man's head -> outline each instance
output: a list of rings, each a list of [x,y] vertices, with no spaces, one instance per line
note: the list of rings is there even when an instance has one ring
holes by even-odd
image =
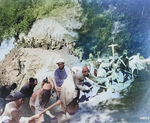
[[[127,50],[124,50],[123,52],[123,56],[126,57],[127,55]]]
[[[34,85],[37,85],[38,83],[37,78],[34,78]]]
[[[11,90],[14,90],[17,86],[16,82],[15,84],[14,82],[11,86]]]
[[[140,53],[137,53],[138,56],[140,56]]]
[[[44,80],[43,78],[43,82],[46,83],[48,82],[48,78],[47,76]]]
[[[114,55],[114,59],[117,60],[118,56],[118,53],[115,53]]]
[[[64,59],[60,58],[57,62],[57,64],[60,70],[63,70],[64,68]]]
[[[123,57],[124,59],[127,55],[127,50],[124,50],[123,53]]]
[[[34,78],[32,76],[29,80],[30,85],[34,85]]]
[[[86,78],[89,74],[89,70],[87,66],[85,66],[82,68],[82,72],[83,76],[86,76]]]
[[[24,95],[20,92],[16,92],[13,97],[13,99],[16,103],[19,108],[22,104],[24,99]]]

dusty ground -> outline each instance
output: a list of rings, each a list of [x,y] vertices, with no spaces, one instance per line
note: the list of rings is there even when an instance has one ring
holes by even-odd
[[[37,48],[36,49],[26,48],[13,49],[9,54],[7,54],[4,60],[0,62],[0,69],[1,67],[0,76],[0,85],[10,84],[15,83],[18,85],[17,90],[21,90],[19,89],[28,81],[30,77],[35,77],[38,79],[39,83],[47,76],[51,76],[53,79],[55,69],[58,67],[56,63],[58,59],[62,58],[65,60],[65,64],[69,67],[71,68],[72,67],[75,65],[79,64],[79,62],[78,58],[68,54],[67,50],[68,49],[64,47],[62,50],[45,50]],[[39,86],[35,87],[37,88],[41,87]]]

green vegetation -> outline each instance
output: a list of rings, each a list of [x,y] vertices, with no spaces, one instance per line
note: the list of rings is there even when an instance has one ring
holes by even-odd
[[[110,4],[112,3],[116,8],[116,10],[112,13],[113,19],[115,22],[116,20],[118,21],[124,24],[126,24],[125,25],[120,33],[118,33],[115,39],[117,42],[118,43],[119,41],[120,47],[121,45],[120,49],[127,49],[129,54],[128,55],[130,56],[139,52],[145,57],[148,57],[149,55],[150,48],[149,41],[149,31],[150,21],[148,15],[148,14],[150,11],[150,6],[149,8],[150,2],[150,1],[144,0],[134,0],[132,1],[126,0],[123,2],[119,0],[115,0],[117,1],[115,3],[111,2],[106,4]]]
[[[26,34],[28,33],[32,26],[35,21],[39,18],[43,18],[47,16],[49,16],[50,12],[55,9],[62,6],[67,6],[65,7],[69,8],[74,4],[69,0],[1,0],[0,3],[0,39],[0,43],[2,42],[3,38],[8,38],[12,36],[16,38],[16,40],[21,32],[22,32]]]
[[[5,1],[1,1],[0,4],[1,5],[0,8],[1,9],[0,14],[0,36],[2,41],[2,37],[7,37],[14,36],[16,39],[21,31],[22,32],[28,33],[28,32],[36,18],[37,17],[33,15],[32,11],[33,5],[32,5],[30,0],[22,0],[18,1],[12,0],[3,0]]]
[[[104,1],[102,0],[98,2],[96,1],[86,2],[89,0],[80,0],[79,3],[82,9],[82,14],[77,12],[76,13],[75,17],[79,18],[82,23],[82,27],[77,30],[73,30],[78,32],[79,36],[76,46],[84,49],[84,55],[83,55],[85,59],[89,57],[89,53],[94,53],[94,58],[98,57],[97,51],[101,55],[107,52],[109,44],[116,43],[120,45],[114,49],[121,55],[123,49],[128,50],[128,55],[130,56],[139,52],[140,52],[143,57],[148,57],[150,52],[149,35],[150,20],[149,18],[150,6],[149,8],[150,1],[146,0],[132,0],[134,1],[126,0],[123,1],[119,0],[115,0]],[[38,19],[51,16],[56,18],[56,19],[61,25],[66,24],[65,19],[60,19],[65,15],[70,15],[74,8],[79,9],[72,0],[0,0],[0,45],[3,38],[15,37],[17,39],[19,34],[22,32],[27,34],[31,28],[34,22]],[[124,25],[118,32],[112,35],[112,30],[114,30],[114,22],[118,22]],[[114,43],[112,38],[114,35]],[[70,12],[66,12],[67,9]]]
[[[147,57],[149,56],[150,49],[149,38],[149,32],[150,20],[148,14],[150,11],[150,7],[147,6],[150,4],[150,1],[144,0],[135,0],[131,1],[127,0],[123,1],[119,0],[100,1],[98,2],[94,1],[88,2],[85,0],[79,3],[81,4],[83,9],[84,9],[83,13],[81,17],[81,21],[83,22],[83,26],[79,31],[78,29],[79,35],[79,40],[77,45],[83,47],[85,52],[84,56],[88,59],[88,54],[94,52],[94,57],[98,57],[97,56],[96,52],[100,51],[102,55],[104,52],[105,54],[108,49],[108,45],[112,44],[110,43],[115,43],[119,44],[120,45],[114,49],[121,55],[124,49],[128,50],[128,56],[138,53],[136,52],[140,52],[142,56]],[[120,28],[119,25],[117,26],[121,29],[118,29],[116,33],[112,34],[112,30],[114,30],[114,22],[119,22],[119,23],[124,25],[124,26]],[[114,42],[113,41],[112,37],[114,36]],[[87,17],[87,20],[84,18]]]
[[[107,12],[107,14],[102,14],[105,9],[99,6],[93,2],[87,3],[85,1],[81,1],[84,2],[81,4],[83,8],[84,8],[83,13],[80,19],[83,24],[84,25],[80,28],[82,29],[77,30],[79,35],[78,43],[77,41],[77,46],[79,46],[83,47],[84,51],[85,51],[84,58],[88,58],[89,53],[93,53],[95,49],[97,53],[99,50],[102,54],[104,50],[105,51],[110,43],[111,32],[113,24],[113,23],[110,19],[110,17]],[[96,57],[96,54],[93,55]],[[93,48],[96,47],[96,49]],[[85,19],[86,18],[88,19]]]

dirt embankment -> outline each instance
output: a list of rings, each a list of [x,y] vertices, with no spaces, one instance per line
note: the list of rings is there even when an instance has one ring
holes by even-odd
[[[0,85],[11,84],[15,82],[18,86],[18,88],[17,90],[21,88],[28,80],[31,77],[36,77],[40,83],[46,76],[51,76],[53,79],[53,75],[54,71],[57,67],[56,61],[60,58],[62,58],[65,60],[65,64],[70,67],[71,67],[78,63],[79,62],[78,58],[68,54],[67,49],[66,47],[61,50],[45,50],[38,48],[34,49],[26,48],[13,49],[10,53],[6,55],[5,59],[1,62],[0,63],[0,69],[1,67],[0,76]]]
[[[39,16],[39,18],[33,25],[31,29],[28,34],[29,35],[21,34],[20,33],[19,40],[15,41],[17,48],[12,49],[9,54],[6,55],[4,60],[0,62],[0,85],[11,84],[15,82],[18,86],[18,90],[27,82],[30,77],[36,77],[40,83],[46,76],[52,76],[53,79],[53,73],[56,68],[57,68],[56,61],[60,58],[64,58],[67,66],[71,67],[79,62],[78,58],[71,55],[68,52],[68,48],[70,48],[69,50],[73,50],[73,46],[67,43],[70,42],[75,41],[76,38],[77,40],[78,35],[74,30],[74,29],[78,29],[80,28],[82,24],[79,20],[79,17],[82,12],[81,6],[77,5],[76,6],[69,8],[61,8],[61,7],[53,10],[50,14],[50,16],[42,19]]]

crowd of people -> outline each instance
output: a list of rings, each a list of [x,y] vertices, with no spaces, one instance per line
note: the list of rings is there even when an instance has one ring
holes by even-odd
[[[59,66],[58,67],[54,72],[54,80],[50,77],[46,77],[41,83],[41,88],[38,89],[34,91],[35,85],[39,84],[37,78],[32,78],[34,77],[29,78],[29,82],[26,82],[24,86],[21,88],[19,92],[17,92],[13,95],[11,95],[11,91],[15,89],[17,86],[16,82],[11,85],[5,85],[0,88],[0,99],[1,99],[5,102],[4,105],[5,109],[1,112],[2,114],[0,120],[2,120],[2,122],[19,123],[26,123],[24,122],[33,123],[44,123],[45,119],[43,115],[45,112],[58,105],[60,105],[61,109],[61,111],[65,114],[67,113],[71,115],[74,114],[79,107],[79,102],[88,101],[88,98],[89,100],[91,94],[89,94],[93,89],[97,85],[99,90],[100,88],[100,82],[102,79],[104,83],[105,81],[105,85],[106,89],[107,87],[110,82],[111,81],[115,81],[116,77],[114,79],[113,72],[109,72],[114,70],[114,74],[115,73],[119,65],[119,70],[121,71],[123,76],[127,73],[131,75],[132,72],[130,72],[129,67],[129,60],[130,60],[127,56],[127,52],[125,49],[122,56],[118,58],[118,54],[115,53],[113,58],[114,59],[109,62],[109,66],[105,64],[101,64],[99,68],[103,69],[105,66],[105,71],[107,71],[108,72],[100,71],[101,75],[96,74],[95,75],[95,70],[92,76],[92,71],[89,66],[79,67],[70,68],[65,65],[65,60],[61,58],[55,63]],[[31,110],[34,114],[32,117],[22,117],[20,109],[20,107],[27,98],[28,100],[28,104]],[[46,107],[50,100],[50,98],[55,91],[56,93],[56,102],[47,108]],[[101,74],[105,73],[105,77]],[[98,63],[99,62],[103,62],[99,59]],[[126,80],[122,81],[123,82]]]
[[[55,71],[54,74],[54,80],[50,77],[46,77],[41,83],[41,88],[38,89],[34,91],[35,85],[40,84],[37,79],[33,77],[29,78],[29,82],[26,82],[22,88],[17,92],[14,95],[10,93],[12,92],[10,91],[14,90],[17,86],[16,82],[11,85],[6,85],[1,87],[0,90],[0,98],[4,100],[5,101],[4,105],[4,109],[0,118],[2,122],[21,123],[29,122],[29,123],[33,122],[34,123],[44,123],[45,120],[43,114],[48,110],[55,106],[60,105],[61,109],[64,114],[68,113],[71,115],[75,113],[75,112],[79,107],[78,102],[79,104],[80,98],[79,100],[80,90],[84,93],[88,93],[92,88],[92,84],[94,83],[88,82],[86,81],[86,77],[90,76],[89,75],[89,69],[85,65],[81,71],[74,71],[65,65],[65,63],[64,59],[60,58],[57,63],[58,67]],[[20,107],[26,99],[29,99],[29,103],[28,103],[30,107],[32,112],[36,114],[31,117],[22,117],[20,109]],[[56,100],[57,100],[54,104],[47,108],[46,107],[46,106],[50,100],[50,98],[53,92],[55,92],[56,90]]]

